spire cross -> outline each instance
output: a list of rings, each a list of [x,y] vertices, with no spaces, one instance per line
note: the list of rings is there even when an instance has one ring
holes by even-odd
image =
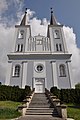
[[[27,8],[25,9],[25,13],[22,20],[20,25],[21,25],[25,26],[26,24],[26,20]]]
[[[51,13],[53,13],[53,8],[49,8],[51,9]]]
[[[27,7],[25,10],[25,14],[27,14]]]
[[[53,14],[53,8],[49,8],[51,9],[51,16],[50,25],[57,25],[57,22],[54,15]]]

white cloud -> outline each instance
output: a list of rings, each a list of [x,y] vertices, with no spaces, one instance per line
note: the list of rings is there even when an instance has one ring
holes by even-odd
[[[17,8],[16,13],[18,19],[21,19],[22,11],[22,9],[24,5],[23,2],[24,4],[24,0],[12,0],[15,4],[15,8]]]
[[[47,25],[45,26],[46,25],[41,25],[41,20],[40,20],[36,18],[32,18],[34,19],[30,20],[30,22],[32,30],[32,35],[34,36],[40,34],[46,36],[47,30]],[[35,26],[36,26],[36,27],[35,28]]]
[[[23,13],[22,14],[22,10],[24,5],[24,0],[0,0],[0,22],[8,26],[11,26],[13,23],[13,25],[17,22],[15,21],[19,21],[20,20]]]
[[[72,69],[73,77],[73,81],[72,79],[73,86],[77,83],[79,82],[80,84],[80,78],[79,80],[80,76],[80,50],[77,46],[76,41],[76,36],[73,31],[73,28],[67,27],[64,26],[63,28],[65,36],[66,43],[67,43],[68,50],[71,54],[72,52]]]
[[[24,1],[25,0],[0,0],[0,12],[1,14],[7,10],[8,10],[9,6],[14,5],[14,8],[17,8],[18,11],[22,9]]]
[[[12,45],[15,45],[14,37],[15,31],[14,33],[14,28],[13,26],[9,28],[6,27],[2,24],[0,24],[0,32],[1,30],[0,35],[0,80],[4,80],[6,76],[6,70],[7,56],[8,52],[11,52],[14,46]],[[80,82],[79,80],[80,76],[80,62],[79,64],[80,58],[80,49],[78,49],[76,42],[76,36],[73,31],[73,28],[68,27],[64,26],[63,28],[64,32],[67,45],[69,52],[72,53],[72,62],[73,78],[73,86],[76,83]],[[39,34],[40,33],[41,35],[45,35],[46,37],[47,33],[47,27],[49,22],[48,22],[46,18],[45,18],[41,21],[40,19],[34,18],[33,18],[29,20],[30,16],[31,18],[35,12],[33,10],[33,12],[29,10],[28,11],[28,21],[31,26],[32,30],[32,35],[34,36]],[[21,20],[21,17],[19,17],[19,20]]]
[[[3,81],[3,83],[6,77],[6,72],[7,68],[6,70],[7,65],[7,61],[8,61],[7,57],[7,53],[11,51],[12,51],[12,50],[14,46],[13,47],[14,41],[14,28],[6,28],[5,26],[1,25],[0,26],[0,81]]]
[[[6,0],[0,0],[0,14],[4,12],[4,11],[8,9],[8,4]]]

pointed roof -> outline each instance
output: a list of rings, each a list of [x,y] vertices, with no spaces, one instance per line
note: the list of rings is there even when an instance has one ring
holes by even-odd
[[[50,25],[57,25],[57,22],[54,15],[53,16],[53,11],[51,7],[51,14]]]
[[[25,26],[26,24],[26,19],[27,9],[26,7],[25,13],[21,22],[20,26]]]

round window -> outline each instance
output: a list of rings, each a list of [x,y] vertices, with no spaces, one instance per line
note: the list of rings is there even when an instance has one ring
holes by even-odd
[[[43,70],[43,65],[39,64],[41,65],[37,65],[36,68],[37,73],[38,72],[42,72]]]

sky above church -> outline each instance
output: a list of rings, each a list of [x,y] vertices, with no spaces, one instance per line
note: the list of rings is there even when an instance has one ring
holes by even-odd
[[[7,59],[8,61],[7,54],[10,52],[14,49],[15,42],[14,40],[15,28],[15,24],[20,24],[20,23],[25,11],[25,8],[28,8],[28,21],[32,27],[32,35],[37,35],[35,34],[41,33],[42,35],[46,35],[47,27],[48,23],[49,25],[50,17],[50,9],[52,6],[54,13],[54,14],[58,22],[59,23],[64,25],[64,27],[63,27],[67,45],[69,52],[71,52],[73,54],[72,59],[72,65],[73,75],[74,77],[73,84],[80,82],[79,77],[80,79],[80,17],[79,13],[80,9],[80,0],[0,0],[0,81],[5,81],[7,69]],[[76,78],[76,82],[75,80]]]
[[[9,20],[10,22],[12,18],[16,21],[17,21],[18,17],[16,14],[20,12],[22,12],[23,13],[26,7],[32,11],[35,11],[34,17],[37,17],[39,19],[47,18],[49,21],[50,17],[50,8],[52,7],[54,11],[54,13],[58,22],[64,25],[72,27],[74,30],[75,35],[76,33],[77,40],[77,44],[80,49],[80,17],[79,13],[80,9],[80,0],[0,0],[0,9],[2,9],[1,13],[2,11],[2,14],[3,12],[2,17],[6,17],[8,20],[8,21],[6,20],[6,21],[7,23],[13,25],[11,24],[15,21],[11,21],[13,22],[9,23]],[[4,1],[4,5],[2,4]],[[4,21],[2,22],[5,22],[5,20]]]

